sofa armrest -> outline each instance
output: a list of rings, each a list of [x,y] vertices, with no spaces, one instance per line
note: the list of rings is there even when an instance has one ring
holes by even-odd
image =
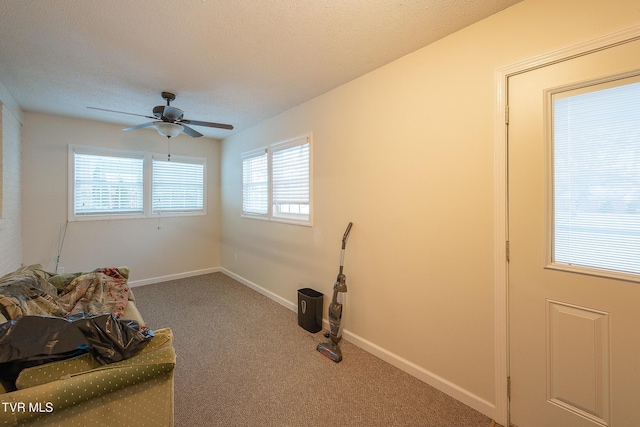
[[[129,300],[126,305],[123,314],[121,318],[129,320],[135,320],[141,328],[146,326],[141,314],[137,308],[135,302],[131,300]]]
[[[16,379],[16,387],[20,390],[35,387],[44,384],[101,369],[133,365],[141,366],[169,362],[175,362],[175,354],[172,346],[173,338],[171,329],[166,328],[154,331],[154,336],[142,350],[132,357],[109,365],[102,365],[88,353],[69,359],[49,363],[24,369]]]
[[[99,420],[115,411],[129,423],[137,416],[156,420],[154,425],[173,425],[173,376],[176,358],[172,342],[172,333],[170,329],[159,329],[146,347],[133,357],[116,363],[94,367],[96,362],[85,356],[34,367],[23,370],[16,383],[18,390],[3,394],[0,404],[0,426],[28,423],[34,425],[54,425],[65,420],[73,419],[81,425],[90,425],[92,420]],[[145,409],[146,404],[152,405]]]
[[[30,422],[47,415],[60,412],[71,407],[78,406],[92,399],[110,396],[114,399],[118,399],[118,391],[159,377],[172,375],[175,365],[175,360],[162,363],[122,366],[107,366],[34,387],[7,393],[2,396],[2,408],[0,408],[0,425],[15,425],[26,422]]]

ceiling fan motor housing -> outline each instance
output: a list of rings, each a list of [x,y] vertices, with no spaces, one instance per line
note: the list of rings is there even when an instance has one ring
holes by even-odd
[[[153,108],[153,115],[159,119],[161,119],[163,114],[164,108],[166,106],[157,106]]]
[[[175,94],[168,92],[163,91],[162,93],[161,91],[161,97],[167,101],[167,105],[176,98]]]

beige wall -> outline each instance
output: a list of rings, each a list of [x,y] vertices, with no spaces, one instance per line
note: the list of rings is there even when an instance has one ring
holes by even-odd
[[[59,265],[67,272],[86,270],[102,266],[127,265],[131,267],[131,281],[160,278],[219,267],[219,236],[220,224],[219,141],[205,138],[194,140],[182,134],[170,143],[172,155],[182,154],[207,158],[208,196],[207,216],[170,217],[143,219],[125,219],[69,222]],[[68,145],[75,144],[165,153],[167,149],[167,141],[150,128],[134,132],[122,132],[122,126],[33,113],[24,113],[23,152],[23,260],[24,264],[39,263],[53,272],[64,225],[67,219]]]
[[[222,203],[221,266],[291,303],[297,303],[297,288],[310,286],[324,293],[326,306],[338,266],[341,234],[349,220],[354,224],[346,255],[345,271],[349,288],[345,327],[356,342],[366,342],[389,352],[406,366],[415,366],[447,390],[456,389],[456,397],[492,416],[495,404],[494,375],[494,256],[494,228],[494,119],[497,69],[539,55],[640,24],[640,3],[634,0],[527,0],[517,5],[256,126],[223,140],[221,169]],[[241,218],[241,174],[240,152],[296,136],[309,131],[313,132],[315,224],[309,228]]]
[[[1,173],[0,180],[0,193],[1,197],[0,210],[0,276],[12,271],[20,266],[22,257],[22,250],[21,227],[22,222],[21,191],[21,150],[22,112],[5,87],[0,82],[0,169]]]

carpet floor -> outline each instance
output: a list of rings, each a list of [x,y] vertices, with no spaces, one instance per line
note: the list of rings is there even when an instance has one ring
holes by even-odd
[[[175,426],[388,426],[489,427],[492,421],[486,416],[348,342],[342,341],[343,361],[335,364],[315,350],[317,343],[325,340],[321,332],[313,334],[298,326],[295,313],[221,273],[214,273],[200,276],[133,288],[138,307],[148,326],[153,329],[169,327],[173,330],[177,362],[175,373]]]

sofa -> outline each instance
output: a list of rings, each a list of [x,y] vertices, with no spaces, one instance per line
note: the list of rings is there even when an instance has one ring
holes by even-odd
[[[30,425],[35,426],[102,426],[125,425],[148,426],[173,426],[173,403],[175,356],[172,331],[166,328],[154,330],[142,349],[130,357],[113,363],[103,364],[90,352],[22,369],[11,387],[0,385],[0,426]],[[115,277],[118,286],[110,286],[111,278],[98,270],[61,275],[49,273],[37,265],[24,267],[0,279],[0,328],[3,323],[19,321],[21,316],[54,316],[53,312],[60,316],[64,313],[111,310],[118,313],[117,318],[134,320],[142,331],[147,328],[135,304],[135,297],[127,284],[129,269],[125,267],[103,270]],[[15,282],[19,290],[23,288],[41,295],[17,296]],[[3,295],[3,286],[8,290]]]

